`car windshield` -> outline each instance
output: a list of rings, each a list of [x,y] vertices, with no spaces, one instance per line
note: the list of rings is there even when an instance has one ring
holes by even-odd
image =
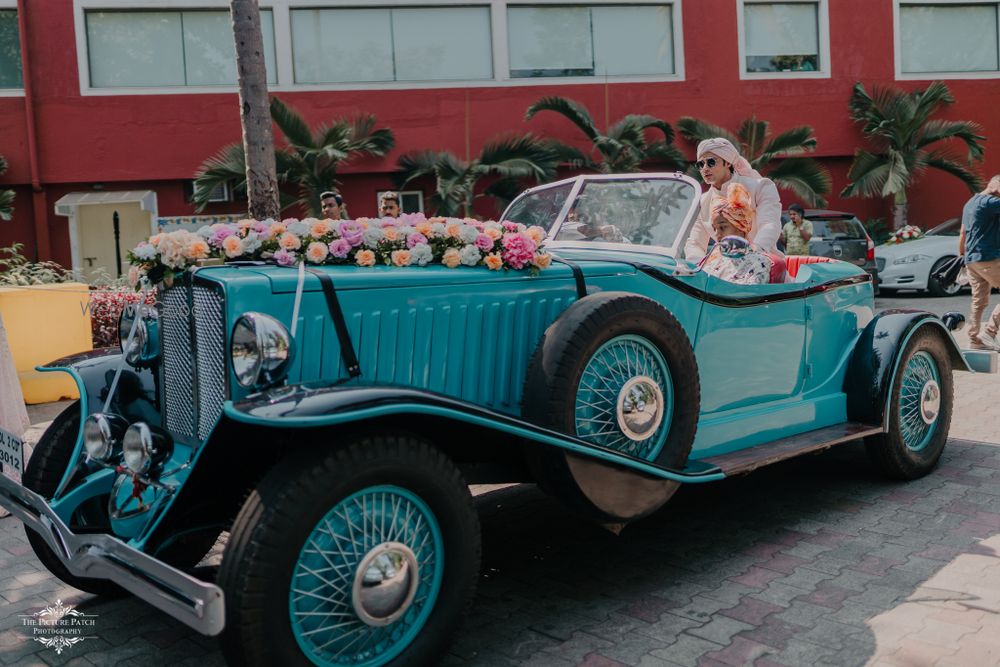
[[[959,218],[952,218],[938,225],[926,232],[925,236],[952,236],[956,237],[960,235],[960,231],[961,227]]]
[[[504,219],[520,223],[529,226],[535,225],[545,228],[546,232],[550,232],[573,188],[573,181],[547,188],[540,188],[515,200],[504,214]]]
[[[812,224],[814,237],[826,239],[841,240],[856,240],[865,239],[866,235],[863,225],[855,216],[850,218],[808,218]]]

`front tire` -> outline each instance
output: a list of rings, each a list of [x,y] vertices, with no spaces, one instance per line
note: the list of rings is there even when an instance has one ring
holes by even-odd
[[[937,278],[936,274],[949,262],[955,259],[954,257],[945,257],[938,260],[933,266],[928,277],[928,291],[931,296],[938,297],[953,296],[957,294],[961,291],[962,286],[955,282],[948,284],[944,284]]]
[[[56,417],[37,443],[22,476],[22,483],[24,487],[40,495],[47,500],[51,500],[65,472],[70,465],[78,434],[81,416],[81,405],[77,400]],[[117,596],[124,593],[120,587],[108,580],[82,577],[71,574],[37,532],[25,526],[26,536],[36,556],[45,568],[62,581],[85,592],[101,596]],[[90,526],[96,523],[108,523],[100,498],[93,498],[75,512],[69,527],[76,528],[82,524]]]
[[[361,437],[333,451],[304,451],[278,465],[250,495],[236,519],[218,576],[226,596],[226,629],[222,636],[223,650],[230,664],[267,666],[350,665],[377,667],[388,664],[421,666],[432,664],[441,656],[473,598],[480,562],[479,523],[468,488],[457,469],[441,451],[414,437],[393,434]]]
[[[950,357],[941,337],[929,328],[914,334],[903,351],[894,375],[888,403],[888,432],[865,439],[866,448],[871,459],[884,474],[892,479],[911,480],[925,475],[937,465],[947,440],[953,408],[953,383]]]

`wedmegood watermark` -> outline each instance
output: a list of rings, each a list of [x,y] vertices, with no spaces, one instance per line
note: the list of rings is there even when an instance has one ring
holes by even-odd
[[[31,639],[38,642],[60,654],[65,650],[88,639],[97,638],[93,633],[96,627],[97,614],[88,614],[78,611],[71,605],[65,605],[58,599],[55,605],[48,606],[30,615],[21,614],[22,628],[30,633]]]

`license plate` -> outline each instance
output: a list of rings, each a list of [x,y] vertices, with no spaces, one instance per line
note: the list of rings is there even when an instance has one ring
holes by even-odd
[[[12,434],[0,428],[0,463],[5,474],[12,474],[21,475],[23,471],[23,442],[18,438]]]

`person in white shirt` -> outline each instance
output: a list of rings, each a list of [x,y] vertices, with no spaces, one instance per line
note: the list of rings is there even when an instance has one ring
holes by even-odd
[[[781,202],[775,185],[771,180],[763,177],[754,169],[729,140],[722,138],[712,138],[700,142],[697,149],[697,166],[702,178],[709,187],[702,197],[700,209],[685,246],[685,258],[693,262],[698,262],[705,257],[710,239],[713,235],[711,220],[711,210],[718,200],[725,199],[730,185],[736,183],[743,185],[749,193],[757,214],[747,238],[763,251],[778,254],[776,244],[781,232]]]

